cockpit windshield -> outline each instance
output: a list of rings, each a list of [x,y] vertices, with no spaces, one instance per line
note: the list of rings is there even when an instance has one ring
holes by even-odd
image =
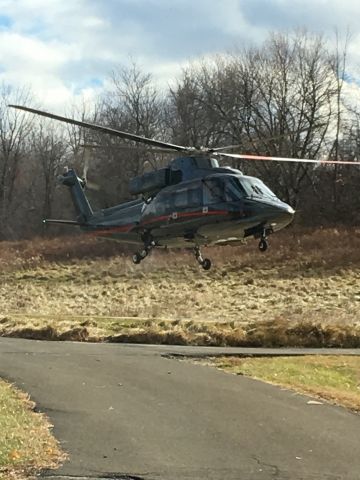
[[[228,175],[230,176],[214,177],[203,180],[204,188],[204,200],[205,204],[212,204],[222,202],[236,202],[246,197],[256,197],[272,199],[273,200],[277,198],[273,192],[260,180],[254,177],[238,177]]]
[[[217,177],[203,180],[204,188],[204,200],[205,204],[212,204],[222,202],[227,202],[238,201],[246,195],[245,191],[235,177],[229,176],[225,178],[221,178]]]
[[[259,179],[254,177],[245,177],[238,180],[245,191],[247,196],[254,197],[254,196],[259,197],[265,197],[273,199],[278,197]]]

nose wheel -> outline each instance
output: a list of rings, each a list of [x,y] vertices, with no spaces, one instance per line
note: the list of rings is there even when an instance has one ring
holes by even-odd
[[[138,264],[143,260],[141,259],[146,258],[142,256],[140,252],[136,252],[132,257],[132,260],[134,264]]]
[[[202,257],[201,252],[199,247],[195,247],[194,250],[195,257],[197,261],[202,267],[204,270],[208,270],[210,269],[212,264],[210,259]]]

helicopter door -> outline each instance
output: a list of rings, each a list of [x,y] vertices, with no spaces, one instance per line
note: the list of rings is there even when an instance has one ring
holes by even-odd
[[[206,206],[225,202],[224,183],[222,179],[218,178],[213,178],[208,180],[204,180],[203,184],[204,200],[204,205]]]
[[[202,187],[200,183],[196,183],[198,184],[191,185],[188,189],[188,207],[195,209],[202,208],[203,204],[203,200]]]
[[[174,193],[174,210],[177,212],[186,209],[192,210],[202,208],[203,203],[201,186],[198,182],[197,184],[193,184],[187,185],[182,188],[178,190]]]

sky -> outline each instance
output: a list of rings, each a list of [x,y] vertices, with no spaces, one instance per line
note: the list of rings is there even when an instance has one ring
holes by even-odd
[[[351,35],[348,64],[349,76],[354,79],[360,78],[360,2],[352,0],[9,0],[0,0],[0,81],[10,85],[30,87],[42,108],[61,113],[66,106],[81,100],[93,101],[105,86],[112,71],[134,61],[146,72],[151,72],[159,85],[164,86],[173,83],[183,67],[191,61],[217,53],[225,53],[245,45],[258,44],[265,40],[270,31],[288,31],[304,27],[312,32],[321,33],[333,39],[335,30],[344,35],[348,29]]]

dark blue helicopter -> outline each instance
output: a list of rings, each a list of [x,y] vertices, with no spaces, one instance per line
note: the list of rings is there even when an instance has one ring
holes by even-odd
[[[200,247],[210,245],[228,245],[241,243],[246,238],[252,236],[259,239],[259,248],[263,253],[268,247],[267,236],[284,228],[292,221],[295,212],[292,207],[278,199],[274,193],[258,178],[243,175],[241,171],[228,167],[220,167],[217,159],[222,156],[243,159],[314,163],[359,164],[354,162],[323,161],[224,153],[236,147],[232,146],[217,148],[196,148],[180,146],[89,123],[63,117],[27,107],[11,105],[9,106],[68,123],[77,125],[146,144],[166,152],[178,151],[184,155],[171,161],[167,167],[150,172],[134,178],[130,181],[129,189],[131,194],[141,197],[137,199],[94,212],[84,192],[85,181],[79,177],[73,169],[67,169],[59,179],[61,183],[69,187],[77,214],[77,221],[45,219],[45,223],[54,223],[76,225],[88,233],[113,239],[124,243],[141,245],[140,249],[133,255],[133,262],[138,264],[147,256],[154,247],[192,247],[198,263],[206,270],[211,269],[211,260],[202,257]]]

